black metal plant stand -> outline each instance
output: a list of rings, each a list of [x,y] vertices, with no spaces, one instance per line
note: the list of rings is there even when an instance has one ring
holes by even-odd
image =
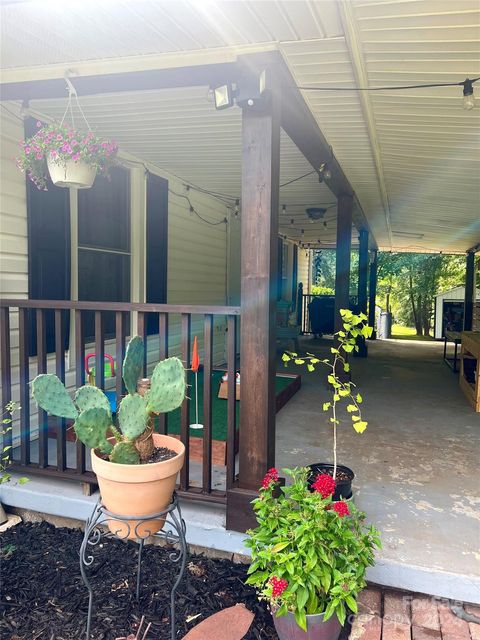
[[[138,552],[136,590],[136,599],[139,600],[141,577],[141,567],[142,553],[145,541],[151,534],[143,527],[140,533],[139,528],[143,523],[168,517],[162,530],[156,533],[152,537],[162,538],[169,545],[175,544],[179,546],[168,554],[170,559],[173,563],[178,563],[180,567],[177,578],[172,587],[170,601],[171,640],[176,640],[175,611],[175,593],[183,576],[185,568],[187,551],[185,533],[186,529],[177,496],[174,492],[171,504],[164,510],[158,513],[144,517],[123,515],[112,513],[105,508],[100,499],[86,523],[84,536],[80,550],[80,569],[83,581],[89,592],[89,599],[86,632],[86,640],[90,640],[91,621],[93,602],[93,590],[85,569],[94,563],[94,556],[88,554],[89,546],[96,546],[104,538],[114,538],[127,539],[133,532],[139,545]],[[125,528],[116,535],[101,527],[109,521],[121,521]],[[131,532],[131,519],[136,521],[135,530]]]

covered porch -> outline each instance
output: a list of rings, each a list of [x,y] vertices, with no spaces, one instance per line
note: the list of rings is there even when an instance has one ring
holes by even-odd
[[[353,96],[338,104],[300,86],[312,78],[319,89],[331,83],[329,65],[343,67],[350,50],[351,64],[341,77],[348,86],[367,80],[355,33],[355,16],[348,12],[320,33],[344,29],[342,37],[317,37],[324,41],[315,49],[309,36],[283,46],[262,45],[246,52],[230,48],[199,53],[186,50],[173,57],[79,64],[74,82],[87,117],[96,130],[119,140],[122,168],[129,172],[127,196],[131,205],[129,294],[126,300],[81,299],[81,270],[72,268],[68,292],[62,300],[32,298],[26,237],[27,215],[13,213],[13,199],[25,198],[24,182],[9,182],[8,204],[12,227],[22,235],[21,286],[15,254],[1,310],[2,403],[18,398],[22,407],[13,442],[17,471],[32,478],[26,486],[3,485],[2,499],[6,504],[83,520],[98,496],[81,494],[80,485],[95,487],[84,447],[68,441],[66,424],[56,423],[57,438],[50,437],[44,415],[39,418],[29,400],[28,382],[39,372],[54,371],[73,388],[85,382],[84,357],[92,348],[101,362],[106,352],[122,361],[126,336],[138,333],[149,341],[145,375],[157,359],[176,354],[189,366],[193,335],[199,336],[206,383],[202,399],[204,423],[201,464],[188,455],[178,488],[185,502],[190,542],[241,554],[244,530],[251,524],[250,503],[267,468],[300,465],[329,456],[329,428],[320,419],[322,385],[315,376],[303,376],[303,388],[275,418],[275,374],[279,367],[276,339],[277,305],[280,298],[298,308],[296,294],[302,263],[307,295],[310,253],[314,248],[336,248],[335,329],[340,328],[339,310],[349,306],[351,249],[359,249],[358,306],[374,322],[377,250],[411,250],[419,237],[429,250],[467,253],[466,319],[471,323],[476,249],[480,240],[474,200],[479,187],[466,155],[475,151],[467,145],[457,163],[448,167],[459,203],[431,198],[439,190],[437,169],[426,165],[433,148],[436,166],[444,163],[435,138],[423,131],[415,174],[405,162],[417,140],[409,129],[412,116],[434,122],[424,105],[431,105],[439,129],[445,113],[455,119],[457,95],[437,98],[420,92],[399,101],[383,96],[377,105],[385,145],[405,145],[389,167],[383,164],[370,99]],[[360,437],[349,430],[341,434],[340,455],[357,473],[357,502],[382,531],[385,546],[370,579],[379,583],[473,601],[478,598],[478,557],[470,550],[478,531],[474,480],[476,416],[466,404],[451,373],[437,361],[438,345],[405,345],[370,342],[352,366],[354,378],[365,393],[370,428]],[[60,118],[64,108],[66,62],[55,62],[36,76],[36,70],[7,70],[1,96],[14,118]],[[153,175],[169,181],[168,243],[152,248],[159,253],[168,250],[168,280],[157,298],[149,296],[147,252],[149,181]],[[238,426],[234,386],[229,387],[225,462],[218,466],[213,458],[211,373],[222,365],[233,381],[240,361],[242,396]],[[213,87],[245,84],[243,104],[217,112],[209,96]],[[69,193],[72,267],[84,248],[77,234],[81,217],[77,193]],[[401,198],[412,177],[428,180],[428,196]],[[182,408],[179,434],[189,453],[189,399]],[[392,107],[406,130],[393,138],[384,117]],[[320,220],[309,222],[306,208],[325,209]],[[323,344],[304,338],[302,347],[323,352]],[[118,374],[111,389],[119,400],[123,386]],[[456,212],[456,218],[438,219],[439,208]],[[96,384],[109,389],[101,367]],[[454,182],[463,163],[462,178],[470,187]],[[47,344],[47,324],[53,330],[53,343]],[[289,261],[282,262],[284,244],[289,247]],[[459,123],[458,130],[473,129],[472,123]],[[387,193],[387,173],[392,177],[392,193]],[[168,420],[159,422],[158,429],[168,431]],[[442,143],[449,149],[450,133]],[[85,334],[88,313],[91,331]],[[454,72],[464,80],[463,68]],[[36,340],[36,356],[29,349]],[[326,139],[321,120],[330,133]]]

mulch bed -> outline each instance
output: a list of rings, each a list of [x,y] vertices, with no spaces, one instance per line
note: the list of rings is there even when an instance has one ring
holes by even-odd
[[[56,528],[44,522],[40,524],[21,524],[3,533],[0,538],[1,564],[0,637],[6,640],[71,640],[84,637],[88,602],[88,593],[81,579],[79,568],[79,550],[83,535],[79,529]],[[168,559],[167,550],[157,546],[145,546],[142,564],[142,590],[139,604],[135,599],[136,553],[137,545],[133,542],[128,543],[107,538],[94,550],[95,560],[89,572],[95,595],[92,622],[92,640],[113,640],[134,631],[142,616],[152,624],[148,637],[152,640],[170,640],[169,611],[169,595],[176,568]],[[177,592],[176,603],[177,637],[181,638],[196,624],[215,612],[238,603],[243,603],[256,615],[246,640],[277,640],[271,617],[264,603],[258,602],[254,590],[244,584],[247,567],[226,560],[212,559],[190,554],[184,578]]]

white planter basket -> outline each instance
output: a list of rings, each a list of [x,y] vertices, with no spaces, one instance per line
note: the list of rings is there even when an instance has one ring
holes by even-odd
[[[50,157],[47,157],[47,164],[50,176],[53,184],[59,187],[83,189],[91,188],[94,182],[96,175],[96,169],[83,161],[78,161],[68,160],[59,162],[55,161]]]

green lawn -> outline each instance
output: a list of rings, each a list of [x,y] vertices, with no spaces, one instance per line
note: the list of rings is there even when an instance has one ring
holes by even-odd
[[[423,336],[417,336],[414,328],[396,324],[392,324],[392,338],[411,340],[430,340],[434,339],[430,336],[427,337]]]

